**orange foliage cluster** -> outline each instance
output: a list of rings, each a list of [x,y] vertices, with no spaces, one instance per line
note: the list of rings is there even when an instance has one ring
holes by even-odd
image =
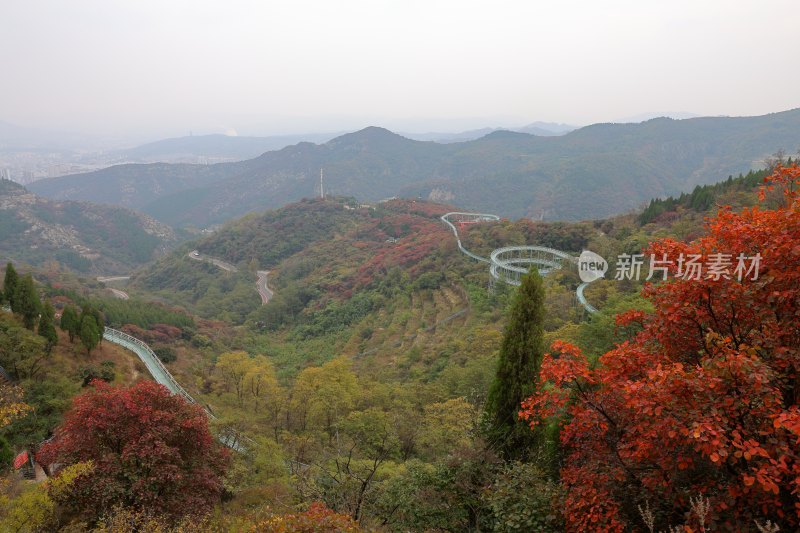
[[[132,324],[127,324],[121,327],[121,330],[148,343],[173,341],[181,338],[182,333],[181,329],[167,324],[153,324],[150,329],[144,329]]]
[[[643,527],[638,508],[648,502],[663,527],[685,522],[690,497],[702,494],[712,505],[706,524],[711,530],[740,531],[770,519],[785,531],[800,531],[800,262],[800,168],[778,168],[766,188],[781,187],[785,203],[776,209],[751,208],[738,213],[725,209],[707,223],[708,235],[688,244],[665,239],[652,245],[647,252],[674,258],[682,254],[740,253],[763,256],[758,280],[719,279],[685,280],[676,278],[644,289],[657,310],[651,314],[631,313],[617,318],[620,328],[639,324],[633,337],[605,354],[593,368],[575,346],[558,342],[542,362],[541,381],[551,383],[525,402],[519,415],[534,425],[549,417],[563,417],[561,440],[567,454],[561,474],[567,493],[565,517],[571,531],[620,531]]]
[[[321,503],[316,502],[311,504],[307,511],[297,514],[276,515],[256,525],[251,529],[255,533],[357,533],[361,531],[357,523],[348,516],[334,512]]]

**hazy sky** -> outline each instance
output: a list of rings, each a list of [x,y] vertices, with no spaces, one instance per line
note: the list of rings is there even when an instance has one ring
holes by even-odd
[[[688,112],[705,115],[754,115],[800,107],[800,3],[796,0],[533,0],[515,1],[423,0],[218,1],[184,0],[0,0],[0,120],[22,125],[104,133],[184,134],[226,131],[253,134],[348,130],[376,123],[400,131],[458,130],[486,126],[517,126],[539,120],[579,124],[616,120],[649,112]]]

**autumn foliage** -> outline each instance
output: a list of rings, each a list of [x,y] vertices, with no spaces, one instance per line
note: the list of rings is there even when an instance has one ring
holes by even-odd
[[[707,498],[711,506],[704,526],[710,530],[729,531],[752,530],[769,519],[784,531],[800,530],[800,249],[800,169],[796,166],[776,169],[760,198],[774,188],[783,192],[781,205],[771,210],[758,206],[737,213],[725,208],[707,223],[707,236],[687,244],[667,239],[653,244],[645,253],[676,258],[682,254],[729,254],[751,256],[759,252],[762,258],[758,279],[677,279],[677,265],[672,265],[669,280],[646,286],[645,294],[656,307],[652,314],[633,312],[618,317],[618,325],[639,331],[591,365],[577,347],[558,341],[542,363],[541,380],[548,383],[524,403],[520,415],[534,425],[556,416],[564,422],[560,438],[566,454],[561,475],[567,494],[565,518],[571,531],[619,531],[644,528],[639,507],[653,509],[657,531],[682,523],[697,529],[697,518],[688,513],[691,496]]]
[[[293,514],[276,515],[255,525],[251,531],[255,533],[357,533],[362,531],[356,522],[346,515],[336,513],[321,503],[316,502],[311,504],[305,512]]]
[[[76,397],[53,441],[43,446],[37,457],[39,463],[68,465],[91,460],[95,466],[93,472],[76,480],[70,501],[78,511],[92,513],[99,516],[117,506],[144,509],[151,513],[174,518],[190,514],[196,515],[208,511],[220,498],[223,488],[221,477],[227,468],[229,456],[208,430],[207,416],[199,406],[187,403],[183,398],[171,395],[165,387],[149,381],[142,382],[129,388],[112,387],[100,381],[95,381],[90,389]]]

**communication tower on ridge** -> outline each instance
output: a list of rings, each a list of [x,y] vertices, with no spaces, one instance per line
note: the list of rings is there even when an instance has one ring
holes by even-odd
[[[323,178],[324,174],[323,173],[323,168],[320,168],[320,198],[324,200],[324,195]]]

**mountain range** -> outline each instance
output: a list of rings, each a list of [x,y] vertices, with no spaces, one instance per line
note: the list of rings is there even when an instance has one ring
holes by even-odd
[[[280,150],[285,147],[303,142],[322,144],[345,132],[337,133],[315,133],[288,135],[258,136],[244,136],[219,134],[193,135],[158,140],[130,148],[104,152],[91,157],[87,162],[128,163],[199,163],[239,161],[254,158],[268,151]],[[404,137],[414,140],[446,143],[473,140],[504,128],[487,128],[458,132],[400,133]],[[542,136],[562,135],[576,128],[565,124],[542,122],[535,122],[528,125],[510,130]]]
[[[420,197],[505,216],[568,220],[599,218],[641,207],[649,199],[688,190],[696,185],[714,182],[764,164],[763,159],[781,149],[791,152],[800,145],[800,109],[756,117],[712,117],[681,120],[659,118],[636,124],[595,124],[558,136],[539,136],[499,130],[475,140],[445,144],[412,140],[375,126],[337,137],[321,145],[304,142],[245,161],[212,165],[166,164],[121,165],[98,171],[38,181],[30,189],[46,197],[109,203],[138,209],[166,223],[178,226],[208,226],[254,211],[277,207],[298,199],[319,195],[320,168],[324,170],[324,189],[331,194],[354,196],[365,203],[393,196]]]

